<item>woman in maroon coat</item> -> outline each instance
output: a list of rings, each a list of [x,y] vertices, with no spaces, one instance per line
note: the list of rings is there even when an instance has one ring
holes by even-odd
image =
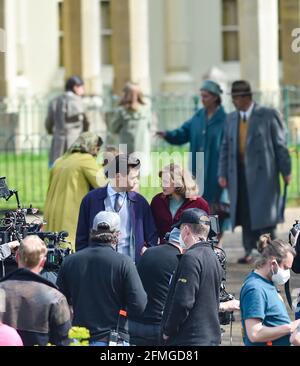
[[[171,226],[179,221],[180,218],[183,211],[189,208],[198,208],[204,210],[209,214],[209,207],[207,202],[198,195],[198,188],[190,173],[178,165],[172,163],[163,169],[159,174],[161,181],[163,192],[158,194],[152,199],[151,206],[152,212],[158,232],[160,243],[165,243],[165,234],[171,231]]]

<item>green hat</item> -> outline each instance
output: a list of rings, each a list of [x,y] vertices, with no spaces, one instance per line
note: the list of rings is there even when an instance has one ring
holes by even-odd
[[[211,80],[205,80],[202,85],[201,84],[200,90],[204,90],[216,95],[220,96],[223,92],[219,84]]]

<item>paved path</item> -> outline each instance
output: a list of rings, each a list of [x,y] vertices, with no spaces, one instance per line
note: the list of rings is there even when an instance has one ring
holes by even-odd
[[[238,258],[240,258],[244,253],[241,243],[241,231],[238,227],[234,233],[226,232],[224,237],[223,248],[226,252],[228,260],[227,261],[227,287],[228,292],[233,293],[238,299],[241,286],[246,275],[251,271],[252,267],[247,265],[241,265],[236,263]],[[277,234],[279,238],[287,240],[288,238],[288,232],[297,218],[300,220],[300,208],[288,208],[285,215],[286,223],[278,225]],[[241,334],[241,327],[240,316],[238,312],[236,312],[236,320],[233,324],[233,340],[232,344],[235,346],[243,345]],[[230,345],[230,326],[224,326],[225,332],[223,336],[222,345]],[[292,275],[291,288],[300,288],[300,275]],[[290,315],[293,320],[293,315],[290,311]],[[284,290],[282,290],[282,294],[284,294]]]

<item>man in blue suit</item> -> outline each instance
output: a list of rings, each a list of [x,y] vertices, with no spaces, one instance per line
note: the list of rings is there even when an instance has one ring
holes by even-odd
[[[143,196],[130,190],[135,186],[139,176],[140,161],[136,159],[123,154],[120,154],[108,165],[106,175],[109,181],[108,185],[102,188],[93,190],[84,197],[81,204],[77,227],[76,240],[76,251],[83,249],[89,245],[89,232],[92,227],[93,220],[97,213],[101,211],[109,211],[118,213],[121,221],[120,236],[118,246],[118,252],[128,255],[136,262],[147,247],[157,245],[158,238],[156,229],[149,204]]]

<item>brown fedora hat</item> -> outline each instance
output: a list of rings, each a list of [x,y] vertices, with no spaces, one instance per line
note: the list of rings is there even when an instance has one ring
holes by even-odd
[[[250,83],[244,80],[237,80],[239,81],[234,81],[232,84],[231,91],[231,95],[232,97],[237,96],[251,96],[252,94]]]

